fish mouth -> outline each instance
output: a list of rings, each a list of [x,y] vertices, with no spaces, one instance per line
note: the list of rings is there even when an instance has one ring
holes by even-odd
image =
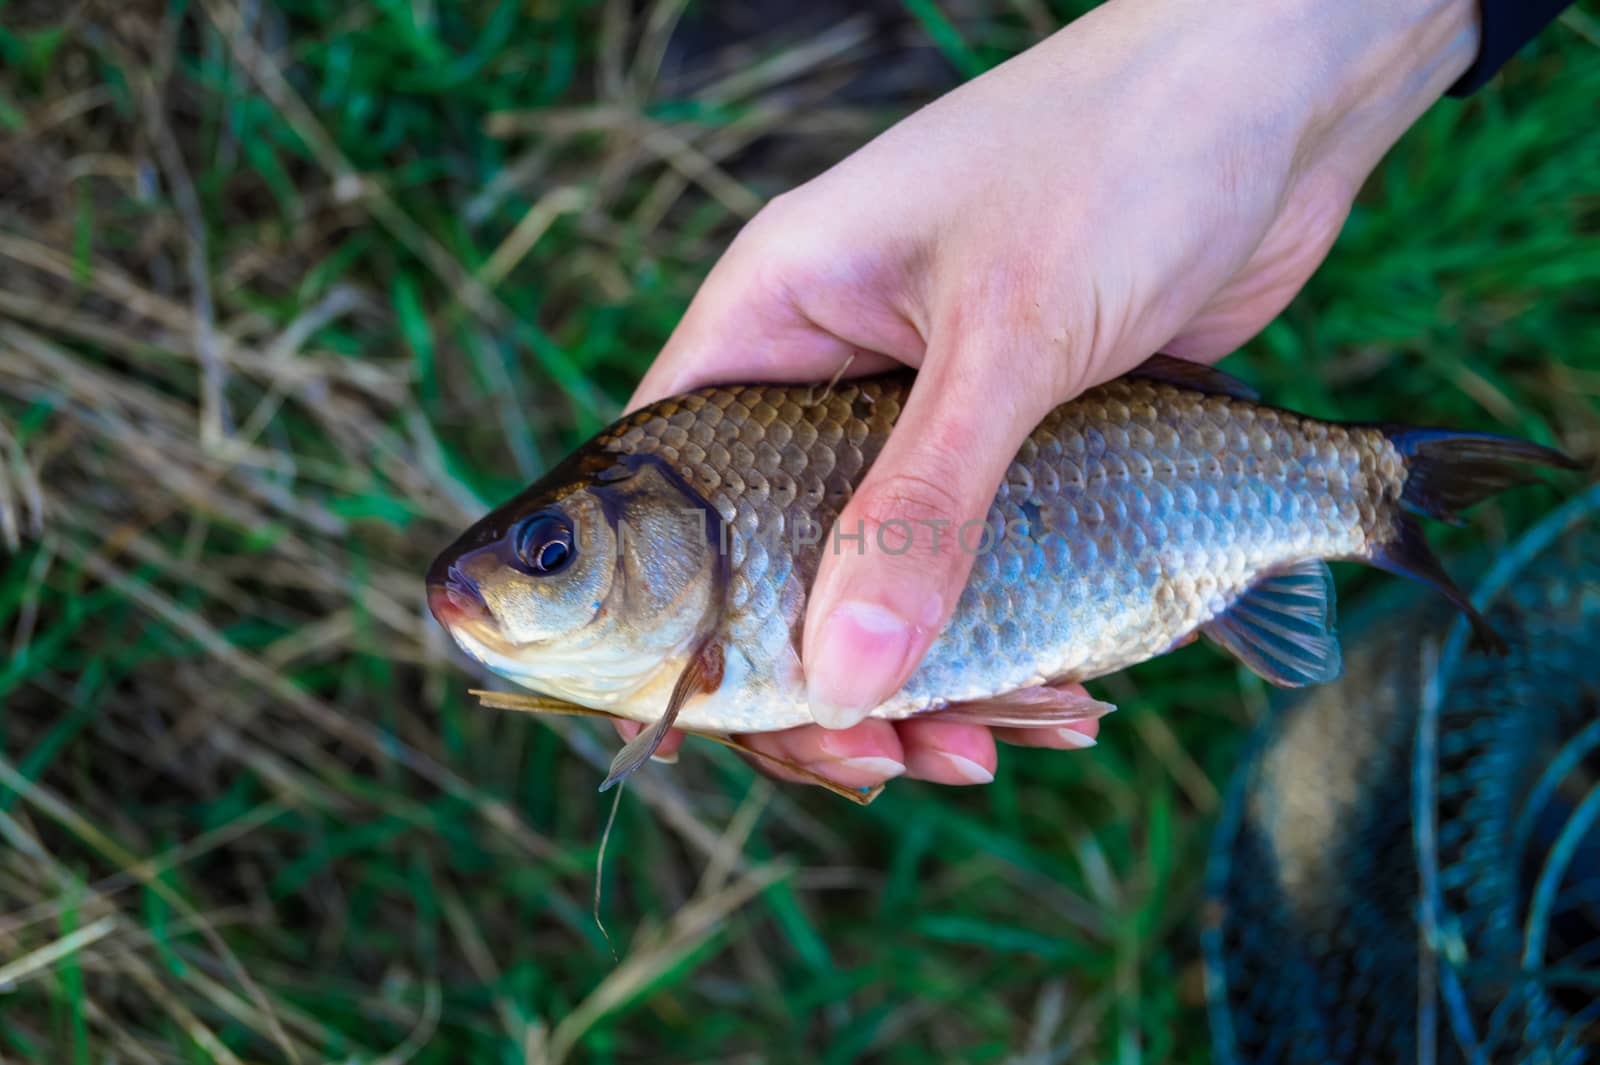
[[[502,636],[492,615],[484,608],[475,605],[456,591],[446,588],[430,588],[428,594],[429,609],[440,625],[470,657],[486,664],[486,656],[514,660],[517,647]]]
[[[429,585],[427,592],[428,607],[439,624],[469,657],[497,672],[502,672],[504,667],[514,662],[514,647],[501,637],[492,615],[481,598],[460,588],[447,585]]]
[[[441,626],[450,629],[473,623],[479,624],[491,620],[487,606],[476,590],[449,584],[429,585],[427,592],[427,601],[430,611]]]
[[[452,548],[435,557],[426,574],[425,581],[429,609],[441,625],[448,629],[468,621],[483,621],[491,618],[491,613],[476,581],[466,574],[458,564],[461,554]]]
[[[467,656],[495,673],[522,684],[525,670],[519,654],[523,647],[507,639],[478,584],[459,564],[460,556],[447,550],[432,563],[425,579],[427,606],[437,622]]]
[[[499,638],[494,616],[476,582],[457,566],[440,558],[430,569],[427,580],[427,604],[436,621],[460,643],[464,634],[470,633],[476,644],[493,646],[505,642]]]
[[[430,569],[427,580],[426,595],[429,609],[438,623],[467,655],[492,670],[503,675],[516,664],[516,647],[502,636],[497,622],[476,582],[457,567],[441,558]]]

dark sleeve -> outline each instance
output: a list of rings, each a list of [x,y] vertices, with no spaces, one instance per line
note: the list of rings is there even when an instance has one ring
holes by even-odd
[[[1558,16],[1574,0],[1478,0],[1481,28],[1479,52],[1474,63],[1447,93],[1459,97],[1470,95],[1490,80],[1510,58]]]

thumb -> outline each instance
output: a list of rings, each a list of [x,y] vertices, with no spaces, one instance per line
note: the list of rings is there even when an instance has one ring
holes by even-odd
[[[892,435],[843,512],[824,555],[809,603],[803,641],[807,694],[814,720],[828,728],[843,728],[858,723],[904,684],[957,605],[976,556],[995,532],[982,526],[1000,482],[1023,441],[1051,405],[1047,389],[1014,371],[1015,361],[962,337],[959,357],[935,338]]]

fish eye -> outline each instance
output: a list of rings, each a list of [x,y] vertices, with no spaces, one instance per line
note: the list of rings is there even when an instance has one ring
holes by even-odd
[[[564,517],[552,514],[538,514],[527,519],[513,536],[517,568],[532,576],[545,576],[559,572],[569,564],[575,553],[571,526]]]

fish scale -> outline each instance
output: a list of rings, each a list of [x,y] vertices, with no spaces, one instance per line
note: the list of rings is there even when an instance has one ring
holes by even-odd
[[[1127,377],[1053,412],[1022,444],[986,517],[995,547],[978,555],[956,611],[902,691],[874,714],[895,719],[954,702],[978,700],[1039,682],[1089,679],[1161,651],[1220,612],[1266,568],[1300,559],[1354,556],[1389,529],[1381,509],[1397,500],[1406,474],[1401,456],[1380,430],[1341,427],[1154,380]],[[814,389],[783,384],[712,388],[642,410],[596,441],[605,452],[662,457],[739,534],[731,545],[729,643],[735,648],[773,648],[795,645],[804,599],[829,541],[785,553],[742,546],[781,543],[798,523],[829,529],[886,440],[903,406],[910,379],[897,376]],[[782,678],[762,675],[754,656],[749,682],[763,720],[788,725],[810,720],[802,693]],[[690,443],[688,417],[703,440]]]
[[[531,690],[655,725],[622,760],[636,765],[672,723],[717,733],[771,731],[811,722],[799,646],[809,593],[827,551],[903,551],[907,537],[976,556],[952,614],[904,685],[871,713],[887,720],[936,711],[954,719],[1022,727],[1056,726],[1106,711],[1068,687],[1165,653],[1201,631],[1275,685],[1298,686],[1329,680],[1341,669],[1327,559],[1354,559],[1427,581],[1467,612],[1486,640],[1494,638],[1430,554],[1413,514],[1447,518],[1490,494],[1534,479],[1525,467],[1573,464],[1549,448],[1486,434],[1326,422],[1261,404],[1241,383],[1213,369],[1161,356],[1050,411],[1019,446],[982,521],[967,527],[916,527],[913,514],[879,513],[876,528],[833,528],[895,428],[916,378],[907,371],[824,386],[781,384],[715,385],[659,401],[617,421],[528,489],[475,524],[434,561],[428,603],[469,655]],[[695,520],[669,528],[668,513],[687,510]]]

